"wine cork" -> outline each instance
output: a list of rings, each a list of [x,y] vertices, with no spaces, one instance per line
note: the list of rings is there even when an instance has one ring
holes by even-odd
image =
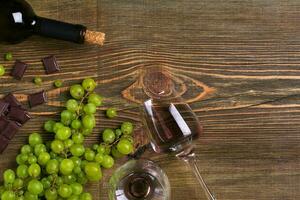
[[[98,44],[96,45],[102,46],[104,42],[105,38],[105,34],[101,32],[87,30],[85,34],[85,42],[93,44]]]

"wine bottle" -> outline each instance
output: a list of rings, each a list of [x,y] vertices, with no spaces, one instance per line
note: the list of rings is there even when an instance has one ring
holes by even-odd
[[[29,3],[24,0],[0,0],[0,43],[13,44],[19,43],[25,40],[29,37],[35,34],[37,35],[59,39],[73,42],[78,43],[82,43],[86,42],[91,43],[102,45],[104,41],[105,34],[100,32],[90,31],[83,25],[73,24],[63,22],[51,19],[44,18],[36,15],[33,10]]]

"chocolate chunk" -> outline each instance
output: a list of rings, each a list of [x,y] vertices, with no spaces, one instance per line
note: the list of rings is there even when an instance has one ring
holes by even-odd
[[[22,124],[26,123],[31,117],[30,116],[28,112],[22,108],[20,107],[11,107],[7,115],[8,118],[12,120],[16,121]]]
[[[0,118],[0,132],[5,129],[8,123],[8,119],[6,117],[2,116]]]
[[[0,100],[0,116],[3,115],[7,114],[9,105],[10,104],[4,101],[5,100]]]
[[[4,136],[0,135],[0,153],[4,153],[3,152],[6,148],[8,146],[9,140]]]
[[[32,107],[45,103],[47,101],[47,97],[45,92],[43,89],[43,91],[33,94],[29,95],[28,98],[30,106],[31,107]]]
[[[17,79],[21,80],[27,68],[27,64],[18,60],[16,60],[14,67],[11,73],[12,76]]]
[[[56,57],[54,56],[48,56],[50,57],[43,58],[42,61],[43,63],[47,74],[50,74],[60,71],[60,68],[58,64],[57,65]]]
[[[23,105],[16,99],[16,97],[11,93],[10,93],[4,97],[4,101],[10,104],[10,106],[15,106],[15,107]]]
[[[21,126],[19,123],[12,121],[9,120],[4,130],[2,132],[1,130],[1,135],[5,136],[6,138],[10,140],[13,139],[16,134]]]

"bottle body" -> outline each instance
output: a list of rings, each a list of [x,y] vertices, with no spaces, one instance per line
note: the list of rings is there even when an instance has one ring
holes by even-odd
[[[79,43],[84,43],[86,30],[86,27],[82,25],[76,25],[55,20],[41,17],[37,16],[34,12],[31,6],[24,0],[0,0],[0,43],[4,43],[13,44],[18,43],[23,41],[32,35],[35,34],[47,37]]]
[[[34,28],[36,21],[36,16],[32,8],[26,1],[20,0],[0,0],[0,43],[9,43],[13,44],[21,42],[31,36],[34,32]]]

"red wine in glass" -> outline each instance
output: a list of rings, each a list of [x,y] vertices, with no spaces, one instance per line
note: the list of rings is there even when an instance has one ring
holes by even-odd
[[[174,154],[179,158],[187,163],[191,168],[200,184],[204,190],[206,195],[209,200],[217,200],[215,198],[207,186],[201,175],[198,167],[196,161],[194,150],[193,140],[197,139],[202,134],[202,127],[197,117],[188,104],[183,101],[176,92],[175,87],[170,77],[168,72],[161,68],[155,67],[153,68],[148,68],[143,78],[143,88],[145,92],[149,97],[143,104],[143,111],[145,124],[146,124],[151,141],[152,148],[158,153],[170,153]]]

